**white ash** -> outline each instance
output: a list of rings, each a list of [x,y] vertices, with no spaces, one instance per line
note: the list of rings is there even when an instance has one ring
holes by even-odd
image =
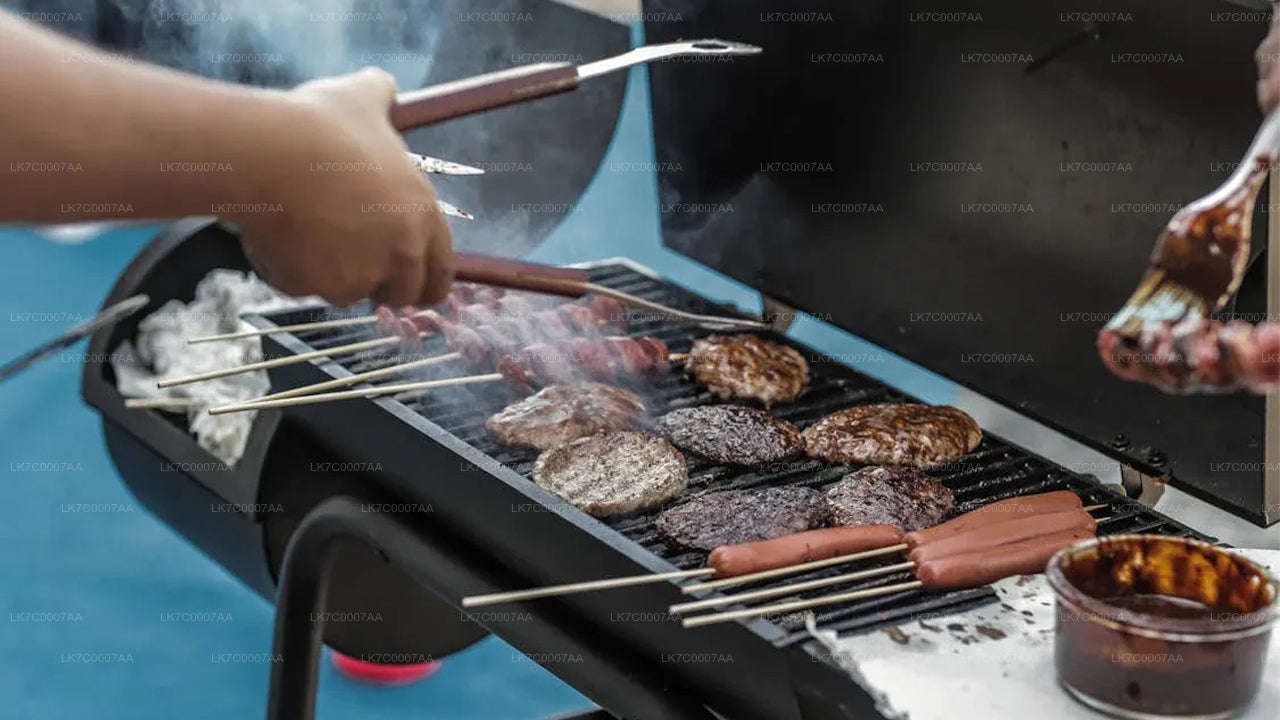
[[[258,371],[164,389],[156,388],[159,381],[245,365],[262,359],[261,341],[257,337],[189,345],[188,338],[253,329],[240,316],[254,312],[269,312],[321,302],[318,298],[291,298],[280,293],[254,275],[226,269],[214,269],[200,281],[190,304],[173,299],[140,322],[135,340],[122,342],[115,357],[128,359],[113,363],[118,388],[124,396],[134,398],[192,398],[202,401],[200,405],[180,410],[188,416],[188,428],[200,446],[230,466],[242,458],[256,412],[247,412],[212,416],[209,407],[258,398],[271,390],[266,371]]]

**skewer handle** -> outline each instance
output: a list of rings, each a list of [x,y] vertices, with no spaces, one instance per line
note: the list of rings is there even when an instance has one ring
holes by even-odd
[[[532,589],[466,597],[462,601],[463,608],[476,607],[548,597],[639,585],[664,581],[706,576],[715,572],[713,568],[699,568],[695,569],[634,576],[543,587]]]
[[[682,620],[683,627],[691,628],[739,619],[799,611],[825,605],[848,602],[920,588],[924,584],[918,580],[906,582],[834,595],[763,606],[742,610],[693,617]]]
[[[391,110],[391,121],[396,130],[405,131],[476,113],[546,96],[567,92],[579,86],[578,68],[568,63],[537,63],[439,84],[399,94]]]
[[[518,260],[473,254],[457,254],[456,280],[514,289],[572,297],[580,297],[587,294],[590,289],[588,272],[579,269],[556,267]]]

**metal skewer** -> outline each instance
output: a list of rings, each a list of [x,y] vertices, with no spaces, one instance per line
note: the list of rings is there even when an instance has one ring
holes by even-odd
[[[624,587],[663,581],[710,575],[716,571],[712,568],[700,568],[666,573],[649,574],[551,586],[532,589],[466,597],[462,601],[463,607],[477,607],[547,597]]]
[[[460,353],[452,352],[446,354],[404,363],[399,363],[388,367],[356,374],[347,377],[300,387],[267,395],[244,403],[249,404],[272,400],[315,394],[324,391],[356,384],[401,373],[409,370],[462,358]],[[227,405],[211,409],[211,415],[239,411],[240,405]]]
[[[482,169],[446,160],[409,152],[405,153],[418,170],[424,173],[451,175],[480,175],[485,173]]]
[[[788,575],[802,573],[806,571],[900,552],[909,548],[904,542],[891,546],[795,565],[712,581],[684,586],[681,591],[686,594],[731,586]]]
[[[157,397],[153,398],[126,398],[124,407],[132,409],[184,409],[203,406],[209,403],[207,399],[172,397]]]
[[[228,368],[190,376],[160,381],[157,385],[160,389],[220,378],[253,371],[270,369],[286,365],[304,362],[319,358],[325,358],[341,354],[347,354],[364,350],[401,343],[403,338],[391,336],[351,344],[268,360],[232,368]],[[426,333],[420,333],[419,337],[425,337]]]
[[[309,395],[265,401],[222,406],[210,409],[210,414],[220,414],[322,403],[349,399],[366,398],[452,386],[499,381],[505,377],[498,373],[482,375],[380,386],[366,389]]]
[[[916,563],[908,561],[887,566],[865,570],[783,586],[763,589],[734,595],[729,595],[673,605],[668,609],[671,614],[678,615],[699,610],[772,597],[783,596],[809,590],[893,573],[914,568]]]
[[[187,339],[188,344],[195,344],[218,341],[236,340],[284,332],[301,332],[315,330],[375,324],[378,320],[375,315],[364,316],[303,323],[266,329],[258,329],[233,333],[205,336]]]
[[[825,605],[859,600],[923,587],[923,582],[915,580],[876,588],[872,588],[809,599],[776,604],[741,610],[686,618],[682,620],[682,626],[686,628],[697,627],[745,618],[797,611]]]

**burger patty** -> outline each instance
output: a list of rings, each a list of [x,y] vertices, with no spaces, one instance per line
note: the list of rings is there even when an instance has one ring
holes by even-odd
[[[780,402],[792,402],[799,396],[808,383],[809,369],[803,357],[793,348],[750,334],[728,335],[712,335],[694,342],[685,362],[685,370],[713,393],[722,398],[756,398],[767,406]]]
[[[679,409],[671,412],[658,419],[654,429],[666,437],[678,448],[720,464],[752,466],[781,461],[798,456],[803,452],[804,444],[800,432],[790,423],[757,409],[734,405],[721,405]]]
[[[960,456],[974,449],[982,439],[981,430],[971,416],[953,407],[918,404],[878,404],[850,408],[827,416],[803,431],[807,455],[836,464],[850,463],[884,465],[904,465],[925,466]]]
[[[664,541],[685,548],[708,552],[722,545],[754,542],[801,532],[818,527],[823,523],[824,515],[821,492],[802,486],[785,486],[748,490],[733,490],[706,494],[662,513],[656,521],[657,532]]]
[[[543,452],[536,460],[533,472],[534,482],[588,513],[598,517],[618,515],[654,508],[676,497],[687,487],[688,475],[683,455],[664,439],[647,432],[610,430],[579,439]]]
[[[930,527],[942,521],[954,509],[954,498],[951,490],[916,468],[875,466],[863,468],[846,476],[827,490],[824,499],[826,521],[834,526],[851,526],[885,524],[896,525],[906,532]]]
[[[647,415],[646,407],[639,396],[627,390],[599,383],[588,382],[574,385],[551,385],[533,395],[511,404],[488,419],[484,425],[502,444],[546,450],[568,442],[606,430],[624,430],[644,426]]]

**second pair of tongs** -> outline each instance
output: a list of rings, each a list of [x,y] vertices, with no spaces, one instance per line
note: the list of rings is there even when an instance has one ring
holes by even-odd
[[[444,83],[399,94],[391,110],[391,122],[398,130],[404,131],[525,101],[566,92],[577,88],[582,80],[600,76],[635,65],[685,55],[752,55],[761,52],[761,48],[743,43],[707,39],[643,46],[614,57],[580,65],[568,63],[537,63]]]

